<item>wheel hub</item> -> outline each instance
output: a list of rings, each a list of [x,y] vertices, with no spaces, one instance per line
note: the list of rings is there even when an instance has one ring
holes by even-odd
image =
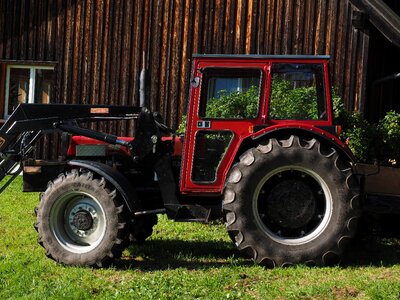
[[[92,216],[89,211],[83,210],[79,210],[73,217],[71,226],[72,224],[76,229],[84,231],[86,231],[93,227],[93,220]]]
[[[312,190],[308,184],[300,180],[294,179],[290,180],[287,180],[277,183],[268,193],[266,201],[266,207],[267,219],[283,228],[290,229],[295,229],[300,228],[308,224],[315,214],[316,206],[316,198]]]
[[[79,203],[74,207],[72,208],[69,214],[69,226],[72,231],[78,236],[83,238],[88,236],[95,232],[98,226],[98,215],[96,209],[91,205],[87,203]]]

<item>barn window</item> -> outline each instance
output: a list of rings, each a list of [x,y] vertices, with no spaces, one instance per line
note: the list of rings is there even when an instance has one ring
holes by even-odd
[[[54,97],[55,75],[54,66],[17,65],[10,65],[12,64],[6,66],[4,108],[4,118],[7,118],[15,109],[20,103],[48,103],[52,102]]]

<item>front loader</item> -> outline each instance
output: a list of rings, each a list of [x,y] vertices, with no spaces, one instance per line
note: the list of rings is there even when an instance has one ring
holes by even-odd
[[[67,265],[104,266],[120,256],[123,249],[131,242],[143,242],[151,234],[159,213],[165,213],[172,220],[206,222],[222,218],[230,236],[240,252],[261,264],[271,267],[295,264],[326,265],[338,260],[349,242],[356,235],[358,219],[365,212],[391,213],[398,208],[400,171],[392,168],[357,163],[346,143],[341,140],[339,128],[334,122],[328,68],[329,56],[194,55],[185,134],[178,136],[161,122],[161,117],[144,107],[80,105],[46,105],[20,104],[0,130],[0,177],[5,179],[1,191],[23,170],[24,192],[41,192],[35,225],[39,235],[39,241],[50,258]],[[134,137],[119,137],[81,127],[83,123],[136,119]],[[54,162],[36,159],[33,154],[36,142],[46,133],[61,132],[60,158]]]

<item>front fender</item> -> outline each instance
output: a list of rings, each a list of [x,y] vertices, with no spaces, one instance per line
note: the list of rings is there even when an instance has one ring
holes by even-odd
[[[122,197],[126,205],[130,212],[134,212],[138,209],[139,205],[138,198],[136,192],[132,187],[132,186],[125,176],[115,169],[105,164],[97,162],[92,161],[76,160],[72,160],[68,162],[68,166],[75,168],[83,168],[89,170],[94,173],[98,174],[115,187]]]

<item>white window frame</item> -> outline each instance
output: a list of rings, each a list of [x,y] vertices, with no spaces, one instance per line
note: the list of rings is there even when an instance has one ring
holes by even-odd
[[[10,82],[10,72],[12,68],[19,69],[29,69],[30,74],[29,83],[28,103],[34,103],[35,84],[36,78],[36,70],[53,70],[56,68],[53,66],[37,65],[9,64],[6,68],[6,80],[5,89],[4,114],[4,118],[6,119],[10,116],[8,113],[9,94]],[[49,98],[49,102],[51,102],[50,96]]]

